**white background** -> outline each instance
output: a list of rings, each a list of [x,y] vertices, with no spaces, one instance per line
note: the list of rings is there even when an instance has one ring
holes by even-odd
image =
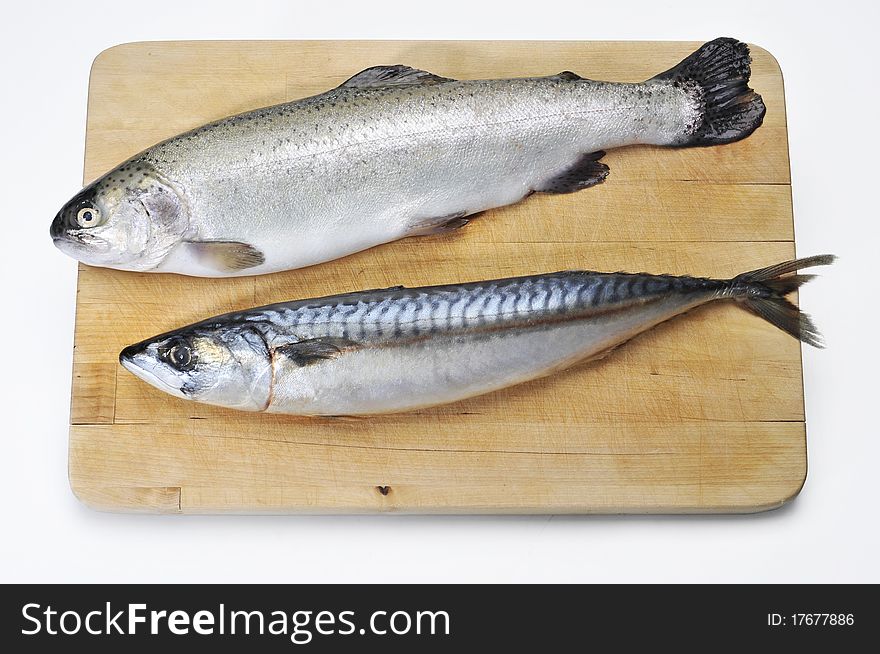
[[[880,455],[876,407],[877,277],[873,272],[877,246],[878,130],[878,2],[663,2],[482,2],[450,0],[435,3],[326,0],[306,3],[151,0],[147,2],[7,3],[0,28],[0,111],[2,316],[0,320],[0,489],[0,581],[447,581],[880,581],[877,490]],[[88,74],[93,57],[104,48],[131,40],[218,38],[439,38],[708,40],[724,34],[764,46],[778,58],[785,76],[798,252],[803,255],[834,251],[842,260],[802,292],[801,304],[813,314],[830,344],[826,351],[804,350],[810,476],[800,498],[784,509],[760,515],[717,517],[465,517],[365,516],[359,517],[139,516],[96,513],[79,504],[68,488],[66,465],[76,263],[52,248],[47,227],[61,204],[80,187]]]

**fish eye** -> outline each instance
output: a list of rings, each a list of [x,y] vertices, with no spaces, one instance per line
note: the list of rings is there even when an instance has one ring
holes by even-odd
[[[101,215],[99,210],[95,207],[90,206],[86,206],[79,209],[76,215],[76,221],[79,226],[83,228],[87,228],[92,227],[98,224]]]
[[[179,370],[187,370],[193,363],[193,356],[191,347],[186,343],[182,341],[178,341],[167,350],[166,357],[170,364]]]

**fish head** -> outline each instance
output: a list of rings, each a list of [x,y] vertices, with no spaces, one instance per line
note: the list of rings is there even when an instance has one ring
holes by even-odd
[[[255,411],[264,410],[269,404],[272,379],[272,364],[265,338],[259,330],[251,325],[217,323],[211,324],[200,324],[151,338],[123,349],[119,357],[121,365],[144,381],[176,397],[237,409]]]
[[[50,233],[54,243],[59,249],[78,260],[91,265],[139,271],[151,270],[157,266],[181,239],[188,226],[188,219],[182,195],[148,163],[129,162],[90,184],[64,205],[51,224]]]

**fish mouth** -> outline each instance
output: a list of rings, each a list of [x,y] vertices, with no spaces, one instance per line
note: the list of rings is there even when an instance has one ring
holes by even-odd
[[[131,367],[135,366],[134,360],[138,355],[143,353],[144,349],[142,345],[132,345],[124,348],[119,354],[119,361],[122,366],[131,371],[134,372]]]
[[[68,234],[58,236],[53,236],[53,245],[63,253],[77,260],[85,261],[90,253],[89,247],[83,241]]]
[[[60,242],[70,242],[84,245],[88,243],[93,237],[67,223],[64,217],[63,212],[59,212],[51,223],[49,231],[51,237],[56,246]]]
[[[106,265],[103,259],[110,250],[110,244],[95,235],[64,232],[60,235],[52,234],[53,245],[63,253],[75,259],[89,264],[100,265]]]
[[[64,221],[63,213],[59,212],[50,225],[50,235],[54,241],[56,241],[63,238],[66,231]]]
[[[140,379],[161,390],[177,397],[187,399],[187,395],[180,387],[170,384],[152,370],[157,364],[154,358],[146,352],[143,344],[138,344],[125,347],[119,354],[119,363],[127,370]]]

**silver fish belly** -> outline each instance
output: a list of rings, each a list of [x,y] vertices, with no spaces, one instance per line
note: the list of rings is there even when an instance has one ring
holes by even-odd
[[[240,409],[306,415],[367,415],[411,410],[455,401],[541,377],[605,353],[658,323],[719,298],[733,300],[807,343],[820,344],[818,334],[809,319],[783,297],[805,282],[810,276],[785,276],[803,267],[830,263],[832,257],[820,256],[749,272],[729,280],[619,273],[567,272],[449,286],[371,291],[279,304],[213,318],[126,348],[120,355],[121,364],[144,380],[179,397]]]
[[[343,344],[349,341],[370,346],[341,347],[341,353],[303,365],[291,356],[276,357],[272,360],[274,385],[267,411],[302,414],[364,414],[397,412],[456,401],[540,377],[606,351],[635,334],[706,300],[708,293],[664,294],[662,300],[639,307],[639,296],[631,293],[630,279],[564,273],[550,276],[430,291],[363,304],[349,317],[332,308],[327,311],[327,323],[308,334],[320,339],[319,333],[337,334]]]
[[[57,216],[51,232],[59,247],[88,263],[126,269],[208,276],[252,275],[311,265],[405,237],[459,228],[475,213],[516,202],[534,192],[569,193],[600,183],[608,173],[601,150],[632,144],[680,146],[719,144],[744,138],[760,125],[765,109],[760,97],[748,88],[749,48],[731,39],[719,39],[708,44],[673,69],[641,84],[591,81],[568,72],[541,78],[460,81],[403,66],[369,68],[336,88],[321,95],[220,120],[147,149],[80,193]]]

